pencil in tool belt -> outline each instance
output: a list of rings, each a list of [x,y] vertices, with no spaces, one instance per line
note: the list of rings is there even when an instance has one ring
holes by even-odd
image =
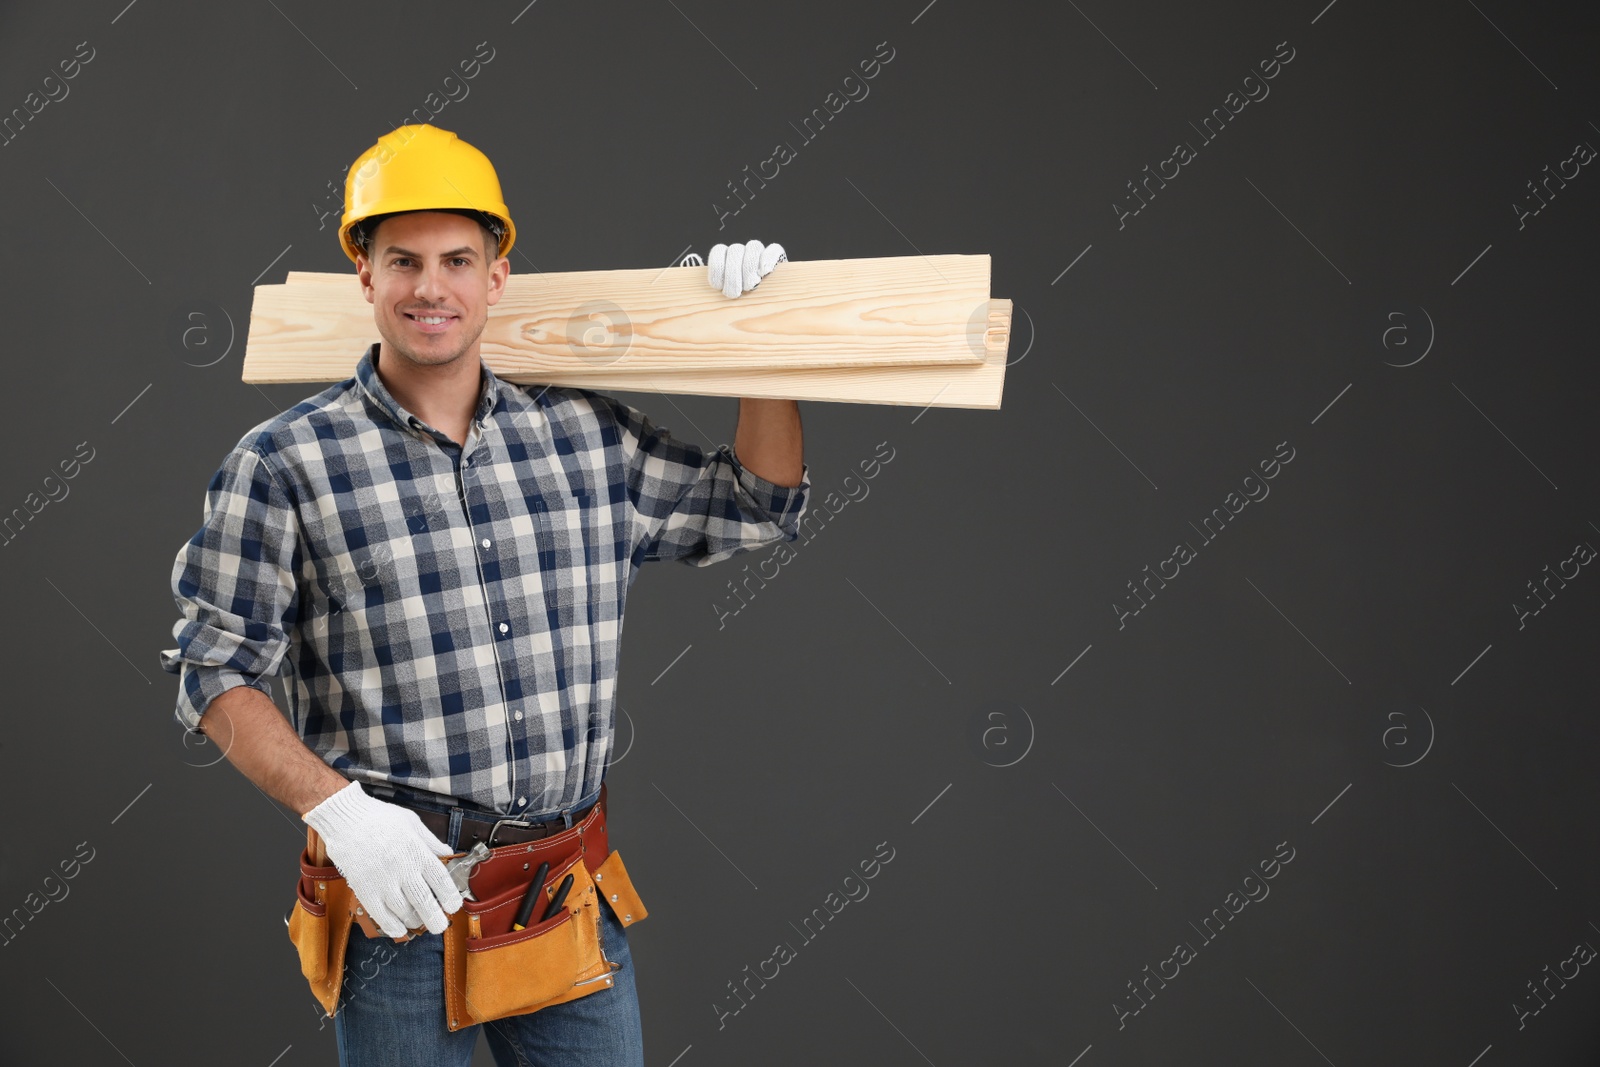
[[[521,930],[525,928],[531,915],[533,906],[542,889],[549,866],[548,862],[542,862],[538,868],[534,877],[521,903],[513,925],[513,930]]]

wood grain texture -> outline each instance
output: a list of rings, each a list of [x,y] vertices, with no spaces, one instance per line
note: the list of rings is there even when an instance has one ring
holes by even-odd
[[[705,267],[511,275],[501,301],[490,309],[480,349],[486,364],[511,379],[599,369],[653,374],[703,371],[983,365],[991,332],[988,316],[990,258],[985,254],[784,262],[754,289],[733,300],[707,285]],[[285,286],[256,286],[244,364],[243,380],[258,383],[332,381],[347,376],[355,358],[377,337],[372,306],[363,298],[354,274],[291,273]]]
[[[1000,410],[1009,341],[1012,301],[998,298],[989,301],[983,337],[984,363],[976,365],[743,370],[681,371],[642,374],[623,368],[579,367],[558,373],[532,374],[517,371],[486,355],[483,360],[498,376],[520,384],[572,386],[607,392],[629,391],[712,396],[763,397],[832,402]],[[324,376],[316,381],[334,381],[349,377],[369,341],[358,341],[335,356],[327,355],[321,361]],[[289,272],[289,283],[330,284],[346,276]]]
[[[989,300],[989,330],[986,335],[985,362],[979,365],[913,366],[844,369],[683,371],[633,375],[622,371],[575,371],[535,379],[541,384],[571,385],[602,391],[633,391],[715,396],[755,397],[925,407],[948,407],[1000,410],[1012,310],[1012,301],[998,298]]]

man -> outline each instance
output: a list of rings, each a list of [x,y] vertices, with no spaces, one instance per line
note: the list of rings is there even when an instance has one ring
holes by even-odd
[[[468,1064],[479,1027],[446,1029],[440,935],[463,900],[441,861],[480,839],[494,847],[568,830],[596,805],[609,760],[624,601],[641,564],[656,559],[706,565],[797,534],[811,485],[794,400],[741,399],[734,448],[709,452],[673,438],[635,409],[587,389],[512,385],[494,375],[479,357],[488,308],[503,296],[515,230],[489,159],[453,134],[424,125],[394,129],[350,166],[340,233],[382,337],[363,354],[355,374],[245,433],[210,482],[202,527],[177,555],[171,582],[182,615],[162,667],[181,676],[176,719],[217,743],[240,771],[314,827],[350,890],[390,938],[426,929],[400,944],[352,931],[344,966],[351,975],[387,950],[372,979],[332,1009],[342,1064]],[[638,1007],[625,929],[607,902],[601,909],[603,953],[621,965],[609,988],[483,1026],[497,1062],[642,1063]],[[735,297],[784,259],[781,247],[753,243],[712,249],[709,280]],[[285,671],[292,729],[268,695],[271,676]]]

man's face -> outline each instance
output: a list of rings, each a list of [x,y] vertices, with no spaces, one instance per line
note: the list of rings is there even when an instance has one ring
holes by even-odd
[[[375,306],[375,322],[383,341],[383,353],[418,366],[445,366],[463,357],[477,358],[479,340],[487,320],[487,308],[500,300],[509,272],[509,260],[485,258],[485,231],[476,221],[447,212],[408,212],[382,220],[374,232],[368,255],[360,257],[357,268],[366,299]]]

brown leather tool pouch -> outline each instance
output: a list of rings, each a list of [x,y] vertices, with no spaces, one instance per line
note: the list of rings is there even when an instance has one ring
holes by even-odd
[[[571,873],[575,879],[561,909],[552,917],[516,931],[511,925],[527,886],[515,886],[487,900],[465,902],[446,932],[446,1002],[452,1029],[528,1012],[587,994],[612,984],[611,972],[616,965],[605,959],[600,945],[599,906],[592,877],[578,852],[552,869],[533,915],[540,915],[564,875]]]
[[[444,977],[447,1024],[451,1031],[509,1016],[529,1013],[613,987],[612,973],[621,965],[606,958],[602,946],[600,886],[614,910],[628,925],[646,916],[619,857],[607,847],[603,809],[597,805],[590,815],[562,833],[528,843],[498,847],[474,871],[470,882],[477,900],[463,902],[444,934]],[[516,912],[540,862],[549,862],[542,900],[534,905],[534,922],[522,931],[512,929]],[[537,920],[567,873],[575,877],[559,913],[547,920]]]
[[[298,952],[302,971],[314,995],[328,1015],[335,1015],[344,972],[344,961],[352,917],[353,900],[345,880],[334,865],[319,866],[312,862],[317,843],[314,830],[308,830],[308,845],[301,855],[296,901],[287,921],[289,938]]]

